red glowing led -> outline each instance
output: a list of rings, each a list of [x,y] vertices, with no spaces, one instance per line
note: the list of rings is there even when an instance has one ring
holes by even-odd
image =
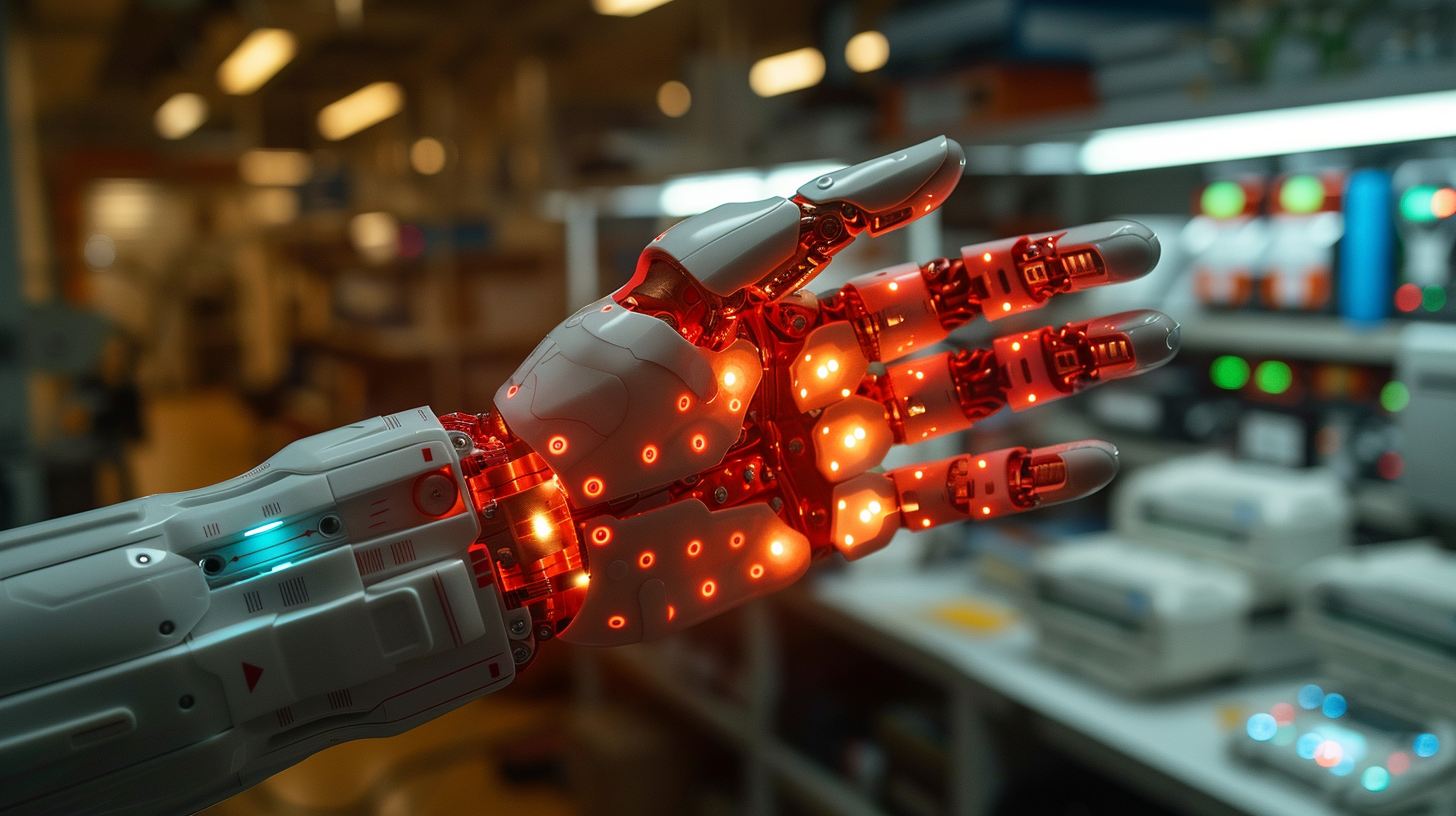
[[[710,580],[703,583],[701,589],[701,593],[704,598],[710,598],[716,593],[716,583]]]
[[[667,610],[667,619],[670,621],[674,619],[675,615],[675,607],[671,605],[668,605]]]
[[[600,311],[604,313],[609,311],[613,308],[610,304],[601,308]]]
[[[687,554],[691,557],[695,557],[700,554],[702,547],[701,541],[697,540],[692,540],[687,546]]]
[[[655,555],[650,551],[644,551],[639,557],[638,561],[640,566],[645,569],[651,567],[655,560]]]
[[[1393,480],[1401,476],[1404,470],[1404,463],[1403,458],[1400,454],[1393,451],[1388,451],[1381,454],[1376,463],[1376,471],[1383,479]]]
[[[1411,759],[1409,755],[1402,751],[1396,751],[1391,754],[1387,760],[1386,765],[1387,769],[1392,776],[1398,776],[1403,774],[1408,771],[1411,765]]]
[[[1423,294],[1419,286],[1412,283],[1406,283],[1397,288],[1394,297],[1394,304],[1400,312],[1413,312],[1421,306]]]
[[[706,437],[702,434],[696,434],[691,439],[691,446],[694,452],[702,453],[706,449],[707,443]]]
[[[740,410],[742,406],[741,400],[736,399],[732,399],[729,404],[730,411],[736,412]]]
[[[679,397],[677,403],[677,407],[680,412],[684,412],[687,411],[691,404],[690,396],[684,395]]]
[[[655,445],[648,445],[644,447],[642,454],[642,459],[644,463],[651,464],[657,460],[658,451]]]
[[[608,624],[610,628],[617,629],[621,629],[625,627],[626,623],[625,617],[618,615],[613,615],[608,620]]]
[[[1276,704],[1271,708],[1270,713],[1274,718],[1277,725],[1282,726],[1289,725],[1294,722],[1295,710],[1292,704],[1285,702],[1281,702]]]
[[[734,548],[740,548],[745,542],[745,537],[743,533],[739,532],[735,532],[730,537],[730,546]]]
[[[604,489],[604,485],[601,479],[593,477],[586,480],[583,485],[583,489],[586,495],[590,497],[595,497],[601,495]]]
[[[564,453],[567,449],[568,444],[566,439],[562,436],[552,436],[548,443],[548,448],[552,453],[557,454]]]
[[[519,385],[511,385],[507,391],[507,398],[513,398],[519,390]]]
[[[762,565],[758,564],[755,564],[750,567],[749,574],[751,578],[756,579],[761,578],[764,573],[764,569]]]

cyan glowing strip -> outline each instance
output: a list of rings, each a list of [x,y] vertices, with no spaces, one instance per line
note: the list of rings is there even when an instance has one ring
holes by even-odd
[[[267,523],[249,530],[244,533],[244,537],[249,537],[270,531],[281,526],[284,523],[280,520]]]
[[[1080,162],[1085,173],[1100,174],[1295,153],[1440,138],[1456,135],[1456,90],[1399,96],[1105,129],[1095,132],[1081,148]]]

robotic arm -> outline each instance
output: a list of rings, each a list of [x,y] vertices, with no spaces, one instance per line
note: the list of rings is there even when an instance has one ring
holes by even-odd
[[[0,811],[19,814],[185,813],[203,808],[339,741],[398,733],[509,683],[548,639],[601,647],[658,638],[794,582],[814,559],[838,552],[853,560],[883,547],[896,530],[995,517],[1086,495],[1110,481],[1118,464],[1113,446],[1093,440],[1039,449],[1014,448],[875,472],[889,446],[962,430],[1006,404],[1016,411],[1164,364],[1177,349],[1177,325],[1157,312],[1136,312],[1001,337],[991,348],[907,358],[979,314],[991,320],[1039,306],[1054,294],[1135,278],[1153,267],[1160,248],[1151,231],[1128,221],[966,247],[959,256],[867,274],[821,300],[801,288],[857,235],[894,229],[939,206],[958,182],[965,159],[957,143],[941,138],[809,181],[791,198],[722,206],[670,228],[647,247],[629,284],[558,325],[500,390],[488,414],[435,416],[426,407],[370,420],[298,441],[241,477],[202,490],[149,497],[0,535]]]

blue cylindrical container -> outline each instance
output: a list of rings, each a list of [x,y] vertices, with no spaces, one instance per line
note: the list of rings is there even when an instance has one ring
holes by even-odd
[[[1337,286],[1339,312],[1349,321],[1356,323],[1375,323],[1388,316],[1392,296],[1394,253],[1394,230],[1391,197],[1392,183],[1390,173],[1369,169],[1354,171],[1349,177],[1344,198],[1344,234],[1340,251]]]

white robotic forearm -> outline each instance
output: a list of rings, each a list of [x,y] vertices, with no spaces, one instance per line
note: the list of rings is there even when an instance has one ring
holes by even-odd
[[[332,743],[401,732],[508,683],[533,650],[527,610],[506,613],[490,580],[479,581],[468,554],[480,527],[463,494],[458,454],[449,434],[426,408],[358,423],[294,443],[262,465],[229,482],[194,491],[153,496],[0,535],[0,811],[23,813],[189,813],[240,790]]]
[[[725,205],[675,225],[646,248],[629,283],[558,325],[498,392],[489,413],[436,416],[421,407],[299,441],[238,479],[189,493],[156,496],[0,535],[0,810],[8,814],[172,814],[199,809],[338,741],[399,732],[508,683],[546,639],[604,647],[660,637],[795,582],[815,558],[836,554],[854,560],[884,547],[897,530],[996,517],[1082,496],[1109,482],[1118,464],[1113,446],[1092,440],[1039,449],[1011,448],[876,472],[889,447],[962,430],[1006,405],[1019,411],[1164,364],[1177,349],[1177,325],[1157,312],[1131,312],[1001,337],[990,347],[914,357],[975,316],[992,320],[1038,307],[1054,295],[1138,277],[1158,261],[1158,240],[1141,224],[1113,222],[965,247],[958,256],[869,273],[821,299],[800,289],[860,232],[877,235],[923,216],[950,195],[965,165],[959,145],[942,138],[810,180],[791,198]]]

